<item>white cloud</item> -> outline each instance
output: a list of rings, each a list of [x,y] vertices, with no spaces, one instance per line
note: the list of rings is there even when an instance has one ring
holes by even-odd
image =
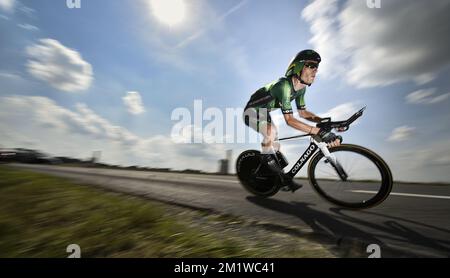
[[[422,89],[415,91],[411,93],[406,96],[406,99],[408,103],[419,104],[432,104],[437,103],[443,101],[449,97],[450,93],[441,94],[437,96],[435,96],[436,90],[435,88],[430,88],[426,89]]]
[[[357,103],[353,102],[351,102],[347,103],[341,104],[331,109],[324,113],[320,113],[319,116],[322,117],[331,117],[332,121],[338,121],[345,120],[358,111],[361,107],[357,107]]]
[[[418,76],[413,80],[418,84],[416,85],[423,85],[432,81],[435,77],[433,74],[422,74]]]
[[[76,105],[76,109],[78,113],[75,114],[69,113],[73,115],[69,121],[65,121],[69,124],[72,124],[72,131],[78,132],[81,131],[90,135],[93,135],[97,137],[119,142],[125,145],[131,145],[137,142],[139,139],[138,137],[122,127],[114,125],[105,119],[101,117],[87,107],[87,105],[80,103]]]
[[[444,93],[446,94],[442,94],[438,96],[434,97],[430,100],[429,101],[430,104],[437,103],[438,103],[445,100],[450,97],[450,93]]]
[[[405,126],[401,126],[394,129],[388,139],[388,141],[397,142],[405,141],[407,140],[412,136],[413,132],[416,129],[413,127]]]
[[[338,31],[338,21],[336,16],[337,10],[337,0],[319,0],[317,1],[312,1],[302,12],[302,16],[306,21],[310,23],[310,29],[313,36],[309,42],[315,46],[315,47],[320,53],[324,61],[321,65],[319,72],[325,76],[334,76],[337,74],[336,67],[332,67],[331,61],[337,61],[343,54],[340,50],[342,49],[341,42],[335,38],[336,34]],[[333,40],[333,47],[329,47],[329,40]]]
[[[15,3],[16,5],[16,0],[0,0],[0,10],[3,10],[7,12],[12,12],[14,9]]]
[[[38,44],[27,47],[26,51],[30,58],[26,65],[29,73],[36,78],[40,80],[45,81],[51,86],[62,91],[71,92],[85,90],[89,88],[93,79],[93,73],[92,66],[82,58],[78,52],[63,45],[59,41],[51,39],[41,39]]]
[[[29,16],[33,16],[33,15],[35,12],[35,10],[29,7],[22,4],[20,8],[20,10],[24,13]]]
[[[34,148],[55,155],[62,155],[85,158],[91,155],[93,151],[102,150],[102,161],[109,163],[125,165],[137,165],[178,169],[198,169],[206,171],[218,171],[218,160],[225,155],[225,145],[217,144],[175,144],[166,136],[160,135],[144,138],[120,126],[114,124],[97,114],[84,104],[77,104],[74,109],[68,109],[57,104],[53,101],[45,97],[17,96],[0,97],[0,130],[2,130],[2,146],[7,147],[27,147],[23,144],[32,144]]]
[[[412,150],[387,154],[385,158],[389,161],[396,180],[414,181],[433,182],[442,182],[449,183],[450,179],[450,149],[448,144],[448,140],[444,139],[443,141],[427,142],[419,148],[415,148]]]
[[[450,63],[450,55],[447,50],[450,46],[450,27],[447,16],[450,12],[450,6],[446,0],[416,1],[406,4],[401,1],[384,1],[381,9],[371,9],[367,7],[366,1],[350,0],[341,5],[335,0],[317,0],[312,2],[302,11],[302,16],[310,25],[310,30],[313,35],[310,42],[323,56],[321,71],[325,76],[332,77],[338,75],[343,77],[350,84],[360,88],[369,87],[384,86],[398,82],[413,81],[420,85],[431,81],[437,76],[438,72]]]
[[[205,24],[200,28],[193,34],[179,43],[176,47],[176,48],[180,48],[184,47],[201,36],[214,27],[219,23],[223,21],[229,16],[238,10],[248,2],[248,0],[244,0],[233,6],[233,7],[223,14],[218,16],[212,21],[208,24]]]
[[[124,103],[127,108],[128,112],[135,115],[141,114],[145,112],[145,109],[143,105],[141,96],[140,96],[139,92],[127,92],[126,96],[122,98]]]
[[[35,31],[39,30],[39,28],[33,25],[27,24],[18,24],[18,27],[22,28],[29,31]]]
[[[222,134],[215,134],[204,128],[200,126],[190,124],[181,127],[178,134],[174,133],[171,134],[171,138],[172,142],[177,143],[205,143],[209,144],[216,143],[223,143],[227,142],[227,138],[231,143],[235,137],[230,134],[226,135]],[[224,128],[223,126],[217,128]]]
[[[412,103],[426,103],[428,98],[434,94],[435,92],[435,88],[430,88],[432,89],[423,89],[415,91],[407,95],[406,98],[407,102]]]
[[[412,163],[411,167],[419,168],[420,167],[424,167],[425,165],[438,166],[443,166],[450,167],[450,149],[447,143],[436,143],[430,146],[427,146],[421,149],[402,153],[399,158],[408,160]]]
[[[23,78],[19,75],[15,73],[7,72],[1,72],[0,70],[0,78],[2,78],[18,80],[22,79]]]

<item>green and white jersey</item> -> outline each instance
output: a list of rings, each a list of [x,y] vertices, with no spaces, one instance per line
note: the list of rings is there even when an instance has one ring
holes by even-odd
[[[291,102],[295,99],[296,105],[298,109],[306,109],[304,97],[306,91],[306,87],[298,91],[295,91],[291,80],[285,77],[283,77],[278,80],[268,84],[256,91],[251,97],[245,109],[250,108],[265,108],[269,111],[276,109],[281,108],[283,114],[288,114],[293,113]]]

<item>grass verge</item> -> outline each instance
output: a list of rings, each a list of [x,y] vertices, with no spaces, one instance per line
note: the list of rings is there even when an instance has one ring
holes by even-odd
[[[5,166],[0,166],[0,257],[67,257],[66,248],[69,244],[78,244],[81,248],[81,257],[271,257],[333,257],[331,253],[319,243],[313,243],[301,238],[258,230],[253,227],[245,227],[234,221],[230,221],[202,213],[123,194],[104,191],[94,187],[79,184],[73,181]]]

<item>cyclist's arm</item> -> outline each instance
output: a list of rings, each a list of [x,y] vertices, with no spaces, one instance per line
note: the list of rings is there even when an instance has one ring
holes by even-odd
[[[287,124],[288,125],[296,129],[304,132],[309,134],[313,134],[314,135],[318,133],[320,129],[315,127],[313,127],[298,120],[293,116],[293,113],[285,113],[287,114],[283,114],[285,120]]]
[[[296,99],[296,104],[298,113],[300,117],[310,121],[313,122],[319,123],[322,119],[313,113],[307,110],[306,111],[305,96],[306,88],[304,88]]]
[[[311,126],[300,121],[296,119],[293,115],[293,111],[290,98],[291,89],[289,83],[285,82],[280,82],[272,88],[272,93],[276,100],[279,104],[284,117],[287,124],[288,125],[298,130],[311,134],[317,134],[319,131],[319,129]]]
[[[321,122],[322,118],[309,111],[305,109],[298,109],[298,112],[300,117],[312,122],[318,123]]]

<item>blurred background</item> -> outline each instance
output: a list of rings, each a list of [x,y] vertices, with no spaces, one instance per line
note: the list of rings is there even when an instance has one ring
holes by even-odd
[[[174,109],[184,107],[193,113],[194,100],[202,100],[203,111],[214,106],[224,112],[228,108],[243,108],[252,93],[262,86],[282,76],[290,60],[298,51],[308,48],[316,49],[323,57],[316,82],[306,91],[307,110],[338,120],[344,119],[367,104],[365,116],[344,137],[344,141],[364,145],[380,154],[391,165],[396,181],[448,182],[450,178],[450,120],[449,39],[450,25],[447,19],[450,7],[446,0],[420,1],[365,1],[293,1],[238,0],[228,1],[184,0],[162,1],[155,0],[121,1],[92,0],[84,1],[46,0],[0,0],[0,143],[3,153],[10,153],[15,148],[37,151],[54,158],[53,163],[65,161],[62,157],[115,165],[213,172],[234,172],[234,166],[225,171],[222,160],[228,158],[230,167],[241,150],[260,147],[258,143],[200,144],[176,144],[171,137],[171,130],[178,121],[171,118]],[[307,145],[307,141],[286,142],[282,147],[292,165]],[[280,112],[272,112],[281,137],[298,134],[284,123]],[[185,127],[190,131],[200,128],[193,120]],[[235,128],[245,128],[239,115],[236,119]],[[226,129],[221,136],[234,136],[232,131]],[[203,120],[200,125],[206,126],[211,120]]]
[[[450,2],[446,0],[414,1],[390,0],[209,0],[0,0],[0,164],[0,185],[0,257],[68,257],[69,246],[80,248],[83,257],[368,257],[366,246],[381,246],[382,256],[403,257],[447,257],[450,253],[449,189],[450,175],[450,38]],[[297,194],[281,193],[270,199],[257,198],[245,191],[233,175],[236,157],[246,149],[260,149],[256,133],[243,124],[240,112],[257,89],[283,76],[292,57],[302,49],[315,49],[323,56],[315,83],[306,92],[306,108],[323,117],[342,121],[366,105],[364,115],[343,136],[345,142],[364,146],[378,153],[389,164],[396,182],[390,197],[377,208],[361,211],[343,210],[325,202],[307,185]],[[309,144],[308,140],[282,141],[282,150],[292,166]],[[286,125],[280,111],[273,111],[272,116],[282,138],[300,133]],[[305,177],[306,166],[298,176]]]

